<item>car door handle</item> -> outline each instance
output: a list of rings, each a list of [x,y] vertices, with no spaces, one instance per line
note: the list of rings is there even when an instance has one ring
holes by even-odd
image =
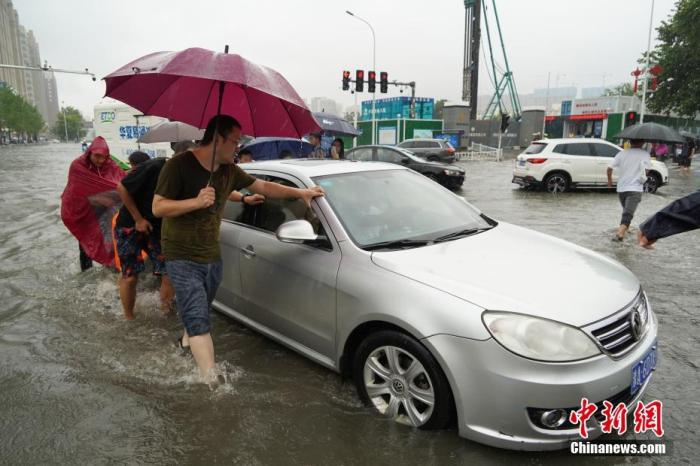
[[[247,246],[241,250],[244,255],[250,258],[254,257],[256,254],[252,245],[249,245]]]

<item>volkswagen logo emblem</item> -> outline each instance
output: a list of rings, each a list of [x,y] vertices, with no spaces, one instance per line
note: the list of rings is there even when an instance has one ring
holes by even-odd
[[[631,333],[634,341],[638,341],[642,335],[643,331],[643,321],[639,309],[635,309],[630,316],[630,323]]]
[[[392,384],[392,386],[394,390],[397,394],[402,394],[404,390],[404,384],[399,380],[394,380]]]

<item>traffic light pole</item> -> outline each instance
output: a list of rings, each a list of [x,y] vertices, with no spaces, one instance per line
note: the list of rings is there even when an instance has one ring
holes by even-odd
[[[398,87],[411,87],[410,115],[410,119],[416,119],[415,105],[416,101],[415,93],[416,81],[407,82],[403,82],[393,81],[389,83]]]
[[[650,23],[649,27],[648,38],[648,45],[646,55],[644,75],[643,86],[642,99],[640,113],[639,123],[643,123],[645,114],[646,106],[646,96],[648,88],[648,84],[650,61],[650,53],[653,24],[654,4],[654,0],[652,0],[651,5]]]
[[[15,69],[19,70],[34,71],[44,71],[58,73],[77,74],[82,75],[86,75],[90,76],[94,82],[97,79],[94,73],[89,72],[87,68],[83,71],[70,70],[60,69],[55,69],[45,63],[44,66],[24,66],[5,64],[0,63],[0,68]]]

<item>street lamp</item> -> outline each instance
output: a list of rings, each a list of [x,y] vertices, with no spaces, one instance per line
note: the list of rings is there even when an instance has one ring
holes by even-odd
[[[650,60],[650,55],[651,41],[653,25],[653,17],[655,0],[651,0],[651,8],[649,28],[648,35],[648,43],[645,64],[645,70],[643,84],[643,88],[642,101],[641,105],[639,123],[643,123],[644,119],[646,102],[646,96],[648,83],[648,79]]]
[[[372,26],[369,22],[362,18],[347,10],[346,11],[347,14],[363,22],[368,25],[372,33],[373,41],[373,70],[376,74],[376,41],[375,32]],[[372,113],[371,111],[372,119],[372,144],[375,144],[376,128],[375,96],[376,91],[372,93]]]
[[[62,106],[62,111],[64,118],[64,123],[65,139],[67,143],[68,141],[67,123],[66,116],[65,107],[65,103],[63,101],[61,102]]]

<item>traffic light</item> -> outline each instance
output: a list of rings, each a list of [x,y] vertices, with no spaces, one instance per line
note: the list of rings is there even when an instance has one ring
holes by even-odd
[[[626,113],[625,118],[625,127],[630,126],[636,124],[638,120],[638,116],[637,112],[633,111],[630,111]]]
[[[342,90],[348,90],[349,88],[350,75],[350,71],[343,71],[342,86]]]
[[[380,72],[380,92],[383,93],[387,93],[388,91],[388,73],[386,72]]]
[[[501,133],[505,133],[509,125],[510,121],[510,116],[507,114],[502,114],[501,117],[501,125],[500,130],[501,128]]]
[[[376,72],[374,71],[368,71],[368,93],[375,93],[376,87]]]
[[[362,92],[364,87],[364,71],[362,70],[356,70],[356,79],[355,88],[356,92]]]

